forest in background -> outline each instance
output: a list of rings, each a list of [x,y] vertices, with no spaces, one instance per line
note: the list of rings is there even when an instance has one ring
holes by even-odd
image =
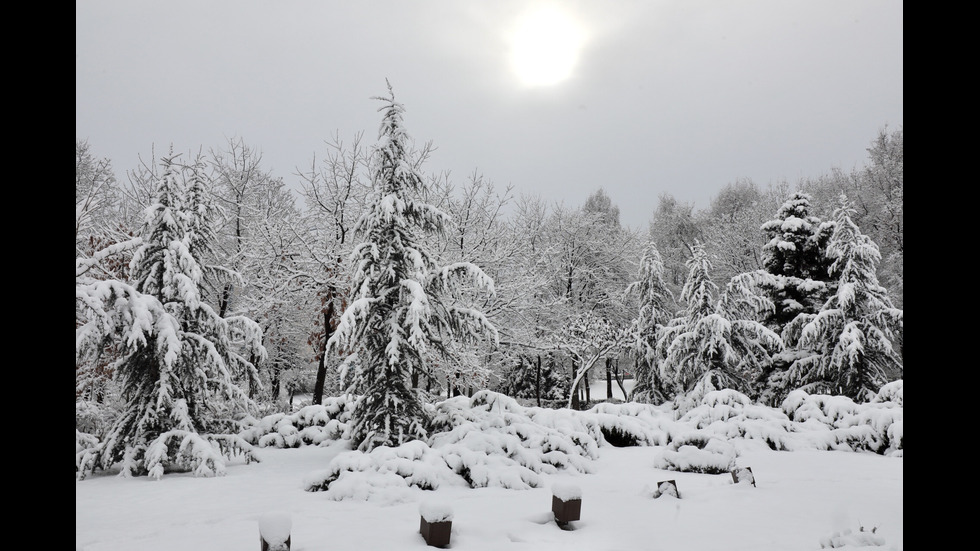
[[[445,300],[482,313],[497,333],[496,338],[440,342],[411,373],[412,389],[429,399],[490,389],[539,405],[586,407],[588,381],[605,375],[609,385],[632,376],[637,382],[629,400],[662,403],[695,391],[730,388],[773,406],[796,388],[868,399],[882,384],[902,378],[903,230],[903,131],[883,129],[869,144],[867,165],[849,172],[830,167],[826,175],[763,186],[739,178],[721,188],[708,208],[697,210],[665,193],[652,208],[648,229],[622,227],[617,207],[600,187],[579,207],[497,186],[477,172],[460,183],[426,165],[432,145],[410,142],[402,161],[421,178],[410,199],[446,214],[442,231],[416,235],[437,266],[472,264],[492,281],[492,294],[462,286]],[[132,360],[133,331],[105,330],[93,338],[78,329],[92,325],[93,296],[114,284],[107,296],[138,302],[129,288],[167,274],[152,274],[145,260],[156,254],[145,247],[168,220],[150,221],[163,191],[173,196],[171,207],[186,214],[185,249],[176,252],[172,266],[198,266],[172,286],[195,285],[185,328],[235,320],[200,355],[226,355],[223,393],[257,406],[257,412],[292,411],[295,394],[311,395],[313,404],[348,391],[346,353],[326,347],[352,302],[352,257],[365,236],[356,227],[376,199],[380,154],[391,140],[381,131],[377,143],[367,144],[362,134],[329,140],[322,155],[312,161],[297,192],[263,168],[260,150],[238,139],[197,154],[169,151],[117,176],[113,161],[95,156],[88,142],[76,140],[76,410],[115,418],[141,386],[119,374],[123,359]],[[198,373],[203,388],[215,378]],[[93,308],[106,313],[108,300]]]

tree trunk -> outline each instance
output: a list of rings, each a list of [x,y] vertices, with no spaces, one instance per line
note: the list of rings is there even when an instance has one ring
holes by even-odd
[[[572,359],[571,378],[571,385],[572,387],[570,391],[571,399],[571,404],[570,402],[571,409],[579,409],[580,400],[579,399],[579,385],[577,384],[576,377],[575,361]]]
[[[537,355],[536,374],[535,388],[536,402],[538,407],[541,407],[541,358],[540,354]]]
[[[606,358],[606,380],[607,400],[612,399],[612,381],[611,362],[611,358]]]
[[[321,352],[313,394],[312,401],[312,405],[320,405],[322,402],[326,373],[326,354],[327,356],[326,344],[333,332],[333,328],[329,320],[333,317],[333,301],[330,300],[324,314],[324,331],[323,348]]]

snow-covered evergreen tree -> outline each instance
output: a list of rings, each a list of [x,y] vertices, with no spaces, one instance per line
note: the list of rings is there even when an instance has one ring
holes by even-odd
[[[118,342],[121,356],[111,366],[121,382],[125,405],[99,442],[75,460],[79,478],[98,468],[106,469],[122,461],[122,475],[149,474],[159,478],[168,469],[191,469],[197,474],[223,474],[224,458],[239,451],[250,457],[248,445],[233,435],[235,416],[246,412],[251,403],[233,381],[234,375],[255,370],[245,355],[264,357],[259,326],[245,317],[221,317],[201,299],[201,263],[195,252],[207,249],[209,232],[203,226],[193,231],[194,224],[205,220],[190,213],[184,175],[172,154],[163,160],[163,173],[156,183],[152,205],[147,208],[141,243],[130,264],[133,285],[118,281],[76,280],[76,304],[87,321],[76,329],[76,358],[100,354],[106,342]]]
[[[837,280],[837,290],[816,314],[801,314],[783,332],[798,336],[799,348],[810,353],[796,360],[790,367],[789,378],[798,387],[812,393],[843,394],[857,401],[869,399],[886,383],[901,376],[903,369],[902,355],[894,347],[903,339],[903,310],[894,307],[885,288],[879,285],[876,273],[881,257],[877,246],[852,220],[853,209],[842,193],[841,205],[835,212],[836,224],[827,251],[833,261],[830,272]]]
[[[389,83],[389,96],[379,98],[383,103],[372,194],[368,206],[355,227],[355,233],[364,239],[353,252],[352,296],[336,331],[328,342],[328,347],[356,354],[358,361],[346,363],[354,367],[350,391],[361,395],[352,414],[351,439],[363,451],[425,437],[427,418],[417,389],[412,386],[412,374],[425,374],[429,368],[426,360],[431,354],[450,353],[448,342],[452,339],[475,339],[484,333],[496,340],[496,330],[479,310],[462,306],[454,299],[463,285],[469,282],[493,292],[493,281],[473,263],[461,262],[439,267],[421,239],[423,232],[441,231],[447,222],[447,214],[418,199],[425,183],[410,155],[410,139],[403,126],[404,107],[395,100]]]
[[[667,311],[674,299],[664,280],[665,269],[658,249],[651,240],[641,260],[637,281],[628,286],[626,292],[637,294],[639,302],[639,311],[631,326],[634,350],[640,359],[635,375],[636,385],[633,390],[633,400],[645,402],[662,403],[666,398],[659,370],[659,358],[656,348],[657,339],[662,327],[668,323],[672,313]]]
[[[688,307],[664,328],[657,343],[657,351],[664,358],[661,367],[661,375],[672,384],[676,394],[690,393],[700,395],[713,390],[732,389],[745,393],[749,392],[750,380],[747,376],[769,362],[772,354],[783,347],[778,335],[757,321],[746,316],[741,302],[726,299],[715,302],[716,285],[710,278],[711,262],[702,244],[698,242],[693,246],[693,256],[688,262],[689,274],[679,299]]]
[[[776,214],[776,218],[762,225],[761,230],[771,238],[762,250],[764,270],[775,277],[759,279],[759,283],[775,305],[775,310],[768,321],[771,328],[778,331],[801,313],[816,313],[832,291],[832,279],[829,271],[831,260],[825,252],[834,227],[833,222],[823,222],[811,213],[811,197],[803,192],[797,192],[784,203]]]

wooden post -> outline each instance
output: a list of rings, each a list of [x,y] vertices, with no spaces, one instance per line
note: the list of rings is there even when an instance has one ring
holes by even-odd
[[[734,483],[750,482],[754,488],[756,485],[754,475],[750,467],[744,467],[740,468],[736,468],[731,471],[731,475]]]
[[[677,488],[675,480],[668,480],[664,481],[657,482],[657,489],[652,497],[658,498],[664,495],[669,495],[676,498],[680,498],[678,489]]]
[[[420,533],[426,542],[427,545],[440,548],[448,546],[450,542],[451,530],[453,515],[451,508],[447,505],[442,503],[427,502],[421,504],[419,509],[420,515]]]
[[[280,512],[272,512],[264,515],[259,521],[261,551],[290,551],[291,543],[291,520],[288,514]]]
[[[560,484],[553,487],[552,510],[556,522],[559,526],[564,528],[569,522],[579,520],[581,514],[582,492],[577,486]]]

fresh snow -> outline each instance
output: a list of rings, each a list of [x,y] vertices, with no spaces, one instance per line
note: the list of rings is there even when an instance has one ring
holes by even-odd
[[[259,520],[259,532],[262,538],[269,544],[279,544],[287,541],[291,533],[291,516],[287,513],[280,511],[271,511],[262,515]]]
[[[453,511],[452,507],[449,503],[435,499],[427,499],[422,501],[419,510],[420,516],[430,523],[449,521],[453,521]]]
[[[427,511],[453,515],[450,549],[564,551],[573,548],[604,550],[658,550],[799,551],[826,548],[900,550],[904,548],[902,391],[900,383],[888,385],[871,404],[853,404],[842,398],[793,393],[780,409],[760,406],[731,391],[712,392],[686,413],[632,403],[599,405],[586,412],[521,407],[508,397],[487,393],[445,401],[437,406],[447,431],[428,441],[360,453],[340,437],[346,404],[337,397],[293,414],[263,419],[259,430],[241,437],[256,441],[281,432],[292,437],[268,438],[253,451],[261,462],[229,461],[224,476],[196,477],[191,473],[166,473],[159,481],[149,477],[126,478],[99,471],[76,484],[76,549],[86,551],[259,550],[261,531],[290,518],[292,550],[375,549],[427,549],[419,531],[420,516]],[[581,519],[559,528],[550,509],[553,491],[573,487],[582,498]],[[306,491],[310,480],[330,465],[344,465],[338,491]],[[735,484],[726,468],[751,468],[757,484]],[[605,441],[604,434],[630,435],[640,445],[618,448]],[[471,487],[446,467],[448,461],[470,469]],[[658,495],[658,482],[676,480],[678,497]],[[439,483],[433,491],[406,482],[412,478],[423,485]],[[275,447],[291,440],[296,447]],[[552,464],[540,459],[560,457]]]

